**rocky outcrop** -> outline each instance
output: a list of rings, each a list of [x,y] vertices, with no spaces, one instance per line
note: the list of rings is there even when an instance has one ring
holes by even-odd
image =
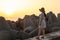
[[[60,26],[60,13],[57,14],[57,20],[59,28]]]
[[[60,28],[58,25],[57,18],[53,12],[49,12],[47,15],[48,18],[46,30],[50,31],[50,32],[59,30]]]
[[[32,36],[25,32],[21,31],[19,31],[19,33],[17,35],[17,39],[21,39],[22,40],[27,39],[32,37]]]
[[[39,16],[37,16],[34,14],[32,15],[25,15],[24,19],[18,18],[18,20],[16,22],[8,20],[6,21],[4,17],[0,17],[0,40],[5,40],[3,39],[8,40],[16,40],[17,37],[17,39],[21,39],[21,40],[29,38],[33,36],[37,36],[38,34],[38,24]],[[49,12],[48,14],[47,12],[47,19],[48,17],[47,23],[46,32],[51,32],[55,31],[60,30],[60,14],[57,15],[57,18],[53,12]],[[21,30],[22,30],[22,31],[21,32]],[[17,34],[17,35],[16,36],[16,34]],[[5,38],[5,36],[6,36],[6,37]]]
[[[13,21],[7,20],[7,22],[9,25],[11,29],[16,30],[16,23]]]
[[[52,24],[56,22],[57,20],[57,19],[54,13],[53,12],[49,12],[48,14],[47,12],[48,24]]]
[[[0,30],[10,30],[10,26],[9,25],[6,21],[4,17],[0,17]]]
[[[57,14],[57,19],[60,24],[60,13]]]
[[[35,16],[34,14],[32,15],[26,15],[23,20],[25,29],[25,32],[30,33],[32,34],[30,35],[36,36],[38,33],[38,29],[36,31],[36,28],[38,28],[38,23],[39,16]],[[59,18],[59,14],[57,18],[54,13],[50,11],[51,12],[47,13],[47,19],[48,17],[47,23],[46,32],[51,32],[55,31],[60,30],[60,28],[59,25],[60,27],[58,20],[60,21]],[[34,30],[35,30],[35,31],[34,32]],[[33,32],[32,33],[32,31],[33,31]]]
[[[12,30],[7,22],[4,17],[0,17],[0,40],[16,40],[16,31],[14,31]]]
[[[56,37],[58,38],[51,39],[54,40],[60,40],[60,37]]]
[[[34,15],[28,16],[30,15],[26,15],[23,20],[24,21],[24,25],[26,32],[28,30],[30,32],[38,27],[38,20],[37,22],[38,18],[38,17],[33,14]]]
[[[16,22],[16,28],[18,31],[23,30],[24,30],[23,19],[19,18],[18,19]]]

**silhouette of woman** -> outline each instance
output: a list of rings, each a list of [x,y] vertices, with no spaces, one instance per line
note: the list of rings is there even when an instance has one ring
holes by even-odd
[[[40,35],[42,30],[43,35],[42,38],[44,38],[46,25],[46,20],[45,16],[46,18],[45,9],[43,7],[40,9],[38,10],[42,12],[41,13],[39,16],[39,21],[38,28],[39,26],[38,37],[37,36],[38,40]]]

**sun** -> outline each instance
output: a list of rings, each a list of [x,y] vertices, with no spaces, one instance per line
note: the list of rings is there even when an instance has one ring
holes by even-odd
[[[13,11],[14,13],[16,9],[12,6],[11,8],[11,5],[6,5],[4,9],[5,14],[9,15],[13,14]]]
[[[11,1],[5,0],[7,1],[3,2],[5,4],[1,5],[4,7],[2,8],[5,12],[5,14],[9,15],[14,13],[12,12],[15,12],[17,10],[23,10],[27,8],[28,8],[28,3],[30,3],[26,0],[19,0],[21,1],[17,0],[19,1],[15,0],[9,0]]]
[[[8,15],[12,14],[13,11],[11,10],[7,10],[4,12]]]

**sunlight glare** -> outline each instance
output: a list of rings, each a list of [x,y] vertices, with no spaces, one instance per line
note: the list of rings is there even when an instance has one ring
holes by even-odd
[[[5,10],[6,14],[10,15],[10,13],[11,15],[13,11],[11,10],[6,10],[6,12]]]

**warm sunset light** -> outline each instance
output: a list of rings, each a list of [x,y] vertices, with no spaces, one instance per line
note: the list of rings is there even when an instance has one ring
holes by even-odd
[[[9,15],[12,14],[13,11],[9,10],[4,11],[7,12],[5,13]]]
[[[42,7],[44,7],[46,9],[46,13],[50,11],[52,11],[56,14],[60,12],[60,0],[56,1],[58,0],[0,0],[0,16],[9,17],[5,19],[10,19],[10,20],[15,18],[15,19],[19,17],[22,18],[26,15],[30,15],[34,14],[38,16],[40,12],[39,11],[38,9]],[[2,10],[3,14],[1,12]],[[59,4],[59,5],[58,6],[58,4]],[[12,17],[12,18],[11,19],[11,17]]]
[[[28,2],[30,1],[24,0],[19,0],[21,1],[17,0],[19,1],[14,0],[10,0],[10,1],[7,0],[4,2],[5,4],[3,4],[4,8],[3,10],[7,13],[5,14],[12,14],[16,9],[16,11],[20,9],[21,10],[22,10],[29,6]],[[6,2],[7,3],[5,3],[5,2]]]

